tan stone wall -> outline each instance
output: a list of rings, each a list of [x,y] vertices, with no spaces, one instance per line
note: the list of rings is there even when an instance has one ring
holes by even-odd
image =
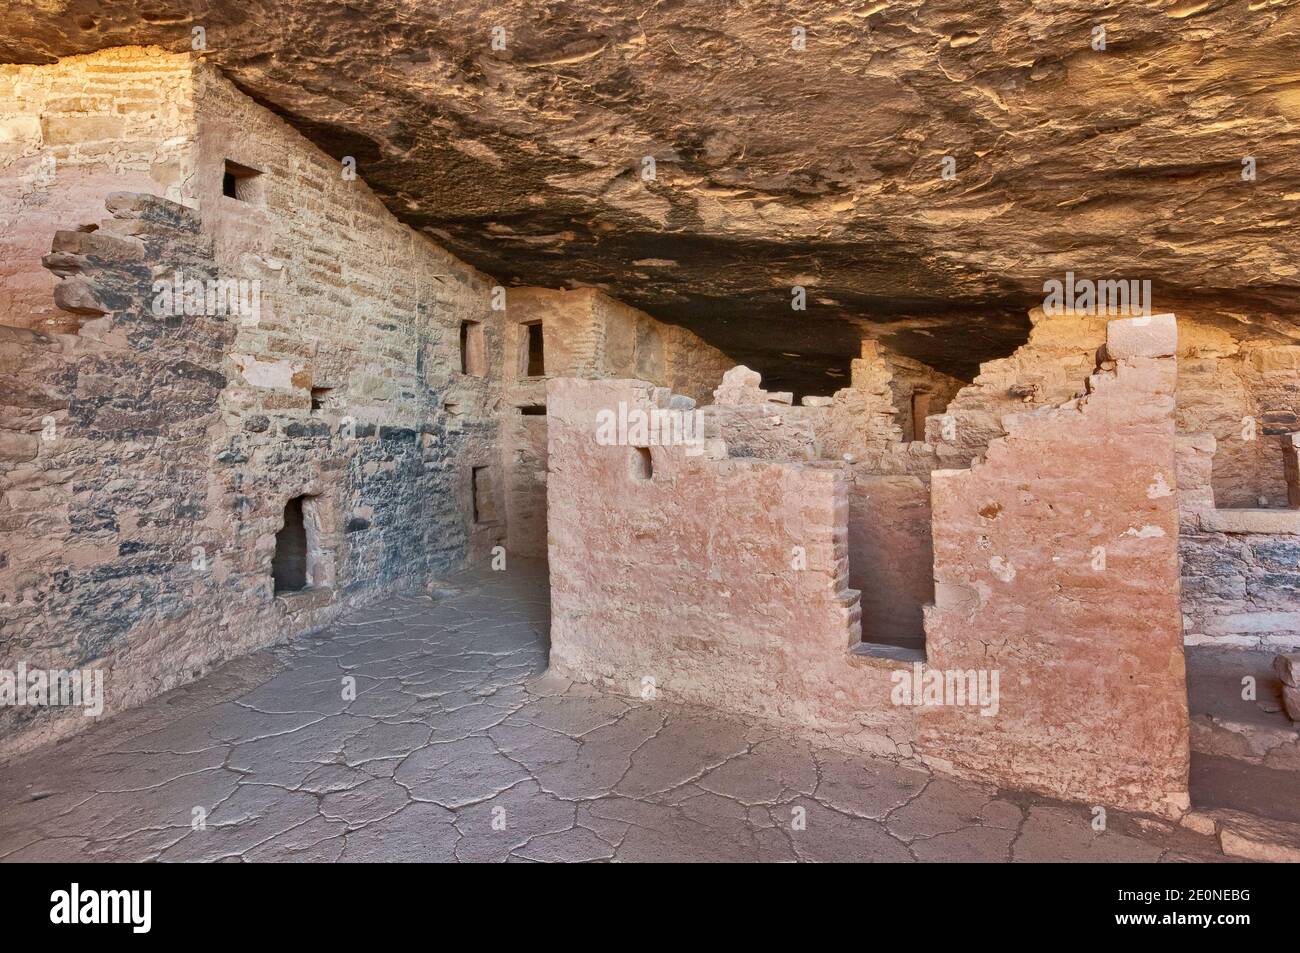
[[[1217,509],[1212,485],[1217,446],[1211,434],[1179,436],[1180,553],[1182,566],[1181,594],[1186,643],[1276,649],[1300,646],[1300,508]],[[1292,455],[1300,436],[1292,435]]]
[[[547,376],[598,377],[602,371],[605,330],[591,305],[597,293],[590,289],[570,291],[536,288],[509,288],[506,294],[504,349],[505,358],[502,451],[508,532],[507,549],[510,554],[531,557],[546,556],[546,523],[547,417],[523,412],[523,407],[545,408]],[[544,376],[527,377],[527,324],[541,323],[544,346]]]
[[[871,451],[885,449],[903,439],[893,401],[892,374],[875,342],[863,341],[860,358],[851,361],[851,384],[835,393],[823,419],[817,426],[820,455],[831,459],[860,459]]]
[[[0,65],[0,324],[57,331],[75,330],[75,323],[52,304],[56,279],[39,264],[55,231],[96,223],[104,216],[103,199],[113,190],[155,194],[192,206],[194,108],[189,56],[133,47],[68,58],[47,66]]]
[[[1037,307],[1030,314],[1032,325],[1029,341],[1009,357],[983,364],[975,380],[956,395],[942,414],[928,418],[925,440],[935,446],[943,466],[964,467],[983,454],[991,440],[1005,435],[1002,417],[1038,408],[1053,406],[1081,394],[1084,382],[1096,366],[1097,353],[1105,341],[1107,318],[1103,316],[1067,314],[1048,317]]]
[[[0,570],[4,653],[0,665],[105,666],[108,714],[196,677],[226,659],[319,626],[350,605],[400,586],[416,586],[504,543],[498,411],[502,396],[503,319],[489,307],[492,282],[395,220],[369,190],[276,117],[252,103],[209,67],[196,66],[190,81],[196,116],[182,142],[192,158],[184,191],[197,212],[134,194],[113,198],[107,219],[103,192],[68,200],[78,209],[97,202],[97,232],[47,232],[41,252],[61,279],[54,286],[67,334],[11,329],[5,339],[4,429],[0,429],[0,487],[5,534]],[[172,278],[178,268],[184,279],[260,281],[257,315],[163,314],[154,281]],[[289,499],[306,495],[315,568],[307,591],[276,595],[270,565]],[[2,713],[0,757],[87,726],[80,713],[27,708]],[[483,322],[488,368],[483,376],[461,374],[459,327],[464,318]],[[223,195],[225,161],[260,172],[251,203]],[[120,54],[111,52],[80,64],[85,76],[114,73]],[[97,188],[100,181],[67,177],[54,188]],[[472,468],[481,466],[483,500],[471,499]],[[157,144],[158,130],[128,128]]]
[[[1212,482],[1216,503],[1220,508],[1289,506],[1283,451],[1285,441],[1300,428],[1300,346],[1236,340],[1225,331],[1191,327],[1196,336],[1179,369],[1179,430],[1183,433],[1210,433],[1216,440]]]
[[[470,468],[486,465],[501,485],[496,415],[505,369],[503,316],[490,308],[493,282],[394,219],[364,184],[364,167],[356,179],[345,178],[341,163],[321,153],[279,119],[248,100],[210,67],[196,72],[199,113],[196,194],[223,273],[261,279],[264,293],[263,317],[256,327],[241,326],[233,348],[231,386],[223,397],[228,414],[239,418],[271,410],[310,421],[312,387],[330,388],[326,409],[315,417],[334,427],[348,417],[361,427],[385,427],[410,435],[425,461],[454,474],[443,514],[411,514],[411,518],[447,522],[425,558],[450,566],[465,556],[480,558],[505,537],[501,522],[479,525],[471,521]],[[487,373],[483,376],[461,374],[460,324],[481,321],[486,335]],[[222,168],[227,160],[258,171],[260,202],[251,204],[221,194]],[[262,387],[256,383],[278,367],[288,373],[288,386]],[[381,471],[359,474],[368,480],[394,479]],[[271,497],[286,493],[285,485],[266,484]],[[230,493],[247,493],[247,487],[230,487]]]
[[[702,403],[707,400],[723,375],[735,362],[688,330],[662,322],[601,292],[596,292],[591,299],[591,308],[597,324],[604,329],[604,345],[600,376],[608,378],[636,378],[651,381]]]
[[[936,603],[926,614],[928,664],[941,671],[1000,670],[1001,697],[997,717],[986,717],[970,707],[926,707],[922,716],[922,746],[932,761],[966,774],[1099,805],[1172,814],[1187,808],[1188,726],[1178,590],[1178,520],[1175,467],[1175,349],[1173,317],[1154,318],[1156,333],[1129,345],[1131,322],[1112,322],[1109,348],[1117,359],[1090,378],[1087,398],[1010,418],[1011,434],[990,444],[984,461],[967,470],[936,471],[932,483]]]
[[[1179,489],[1185,515],[1179,546],[1182,558],[1182,596],[1186,642],[1270,648],[1300,646],[1300,512],[1292,510],[1284,452],[1300,421],[1300,347],[1263,341],[1239,341],[1225,330],[1192,324],[1181,348],[1178,384],[1178,430],[1185,436]],[[1262,524],[1251,513],[1261,507]]]
[[[948,405],[961,389],[966,386],[966,382],[943,373],[922,363],[881,348],[879,353],[890,373],[889,385],[895,409],[895,421],[904,441],[925,441],[927,416],[945,413]]]
[[[723,438],[731,456],[789,460],[816,459],[856,462],[881,452],[890,453],[901,441],[888,366],[875,342],[863,341],[862,356],[851,363],[851,383],[828,397],[805,397],[801,405],[793,406],[793,394],[769,392],[762,388],[760,374],[742,366],[730,370],[713,393],[714,402],[707,410],[710,434]]]
[[[1211,433],[1217,441],[1213,485],[1219,507],[1287,506],[1287,495],[1282,452],[1285,438],[1300,428],[1300,345],[1250,338],[1245,327],[1238,334],[1209,320],[1209,316],[1180,311],[1177,425],[1181,434]],[[1058,403],[1077,395],[1105,341],[1107,316],[1068,313],[1050,317],[1034,308],[1030,340],[1009,358],[986,363],[973,383],[959,392],[943,413],[929,421],[927,436],[946,466],[964,466],[982,453],[990,440],[1005,434],[1001,417]]]
[[[680,385],[690,396],[706,397],[732,362],[687,330],[666,324],[595,289],[559,290],[536,288],[512,288],[507,291],[504,382],[506,387],[503,446],[508,522],[508,551],[517,555],[545,557],[547,551],[546,524],[547,418],[519,412],[522,407],[544,407],[546,380],[553,377],[592,378],[639,378],[675,388]],[[545,375],[527,377],[527,325],[540,322],[544,339]]]

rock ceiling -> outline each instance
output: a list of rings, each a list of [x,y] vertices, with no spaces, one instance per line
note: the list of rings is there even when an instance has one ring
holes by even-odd
[[[1026,308],[1042,299],[1043,280],[1064,275],[1153,280],[1157,308],[1191,301],[1275,333],[1300,335],[1293,317],[1300,294],[1300,5],[1292,0],[1168,0],[1113,2],[957,0],[780,3],[773,0],[597,0],[593,2],[369,0],[0,0],[0,61],[34,62],[126,43],[189,49],[192,26],[204,26],[208,57],[252,96],[283,115],[329,153],[357,157],[359,171],[397,215],[485,270],[511,282],[559,286],[593,284],[664,319],[688,325],[780,386],[827,393],[865,332],[912,356],[965,376],[1023,339]],[[807,287],[807,311],[791,310],[792,285]]]

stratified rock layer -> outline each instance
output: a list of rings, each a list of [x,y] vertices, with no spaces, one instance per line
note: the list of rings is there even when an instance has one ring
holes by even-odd
[[[201,25],[208,58],[336,157],[350,155],[392,210],[489,273],[547,287],[592,283],[659,317],[687,324],[737,360],[759,369],[772,389],[827,394],[827,373],[857,355],[862,325],[904,354],[965,377],[1023,337],[1023,314],[1049,277],[1151,278],[1160,310],[1181,310],[1181,298],[1220,301],[1223,319],[1289,333],[1299,283],[1294,260],[1300,106],[1293,70],[1300,48],[1300,7],[1272,0],[1235,5],[1174,0],[1106,9],[1078,3],[812,2],[788,11],[764,2],[659,3],[645,9],[611,1],[538,5],[516,0],[465,0],[433,6],[400,0],[305,4],[282,0],[215,6],[196,0],[55,0],[34,4],[4,0],[0,61],[35,62],[116,45],[150,43],[187,51]],[[791,310],[791,287],[806,287],[808,311]]]

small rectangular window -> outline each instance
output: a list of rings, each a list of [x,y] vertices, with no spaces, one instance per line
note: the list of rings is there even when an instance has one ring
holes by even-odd
[[[924,441],[926,437],[926,418],[930,415],[931,394],[924,391],[914,391],[911,396],[912,441]]]
[[[526,330],[526,349],[524,354],[523,369],[526,376],[533,377],[545,376],[544,337],[543,325],[539,322],[522,325]]]
[[[521,415],[530,416],[546,416],[546,405],[525,405],[518,408]]]
[[[311,409],[314,413],[322,411],[325,409],[327,398],[333,388],[315,387],[311,389]]]
[[[632,447],[633,455],[631,459],[631,470],[633,478],[639,481],[651,480],[653,476],[653,462],[650,449],[646,447]]]
[[[258,170],[226,159],[224,164],[222,189],[225,196],[251,204],[264,205],[264,199],[262,173]]]

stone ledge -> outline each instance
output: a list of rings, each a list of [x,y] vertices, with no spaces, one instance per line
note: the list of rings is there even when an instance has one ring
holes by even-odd
[[[1140,358],[1156,358],[1173,357],[1177,349],[1177,333],[1175,315],[1171,313],[1147,315],[1110,321],[1107,325],[1106,351],[1111,359],[1118,361]]]
[[[864,642],[859,642],[851,647],[850,652],[851,657],[856,660],[876,659],[894,662],[926,662],[926,656],[923,649],[883,644]]]
[[[1214,509],[1200,513],[1200,523],[1203,530],[1210,532],[1249,534],[1283,534],[1300,535],[1300,509],[1243,508],[1239,509]]]
[[[1228,611],[1220,613],[1205,612],[1196,622],[1195,636],[1265,636],[1300,631],[1300,612],[1280,610],[1259,610],[1245,609],[1241,611]]]
[[[274,595],[275,601],[283,613],[292,614],[310,609],[321,608],[329,605],[333,602],[334,590],[329,587],[315,587],[297,591],[279,592]]]
[[[1300,825],[1234,810],[1216,810],[1208,813],[1215,821],[1222,851],[1227,855],[1254,861],[1300,863]]]

